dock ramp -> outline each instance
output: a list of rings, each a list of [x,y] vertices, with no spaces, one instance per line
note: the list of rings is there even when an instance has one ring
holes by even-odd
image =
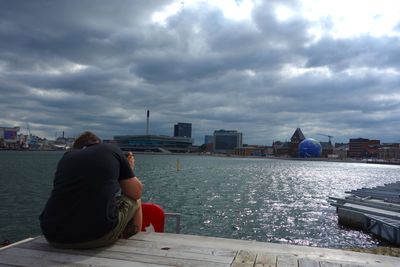
[[[346,192],[351,195],[344,198],[340,198],[330,197],[330,204],[336,207],[339,223],[347,226],[366,231],[387,241],[394,245],[400,245],[400,182],[398,182],[372,188],[363,188]]]

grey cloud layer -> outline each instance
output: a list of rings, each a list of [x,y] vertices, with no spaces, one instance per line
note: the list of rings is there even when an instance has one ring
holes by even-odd
[[[315,137],[318,131],[334,135],[338,141],[345,141],[350,137],[379,137],[387,141],[398,140],[400,107],[398,68],[399,37],[374,38],[369,36],[336,40],[325,36],[314,44],[308,30],[312,23],[299,15],[286,22],[277,21],[273,12],[275,5],[268,2],[254,8],[252,22],[241,22],[225,19],[222,12],[214,7],[204,5],[198,8],[186,6],[177,14],[169,18],[164,27],[151,22],[151,13],[161,10],[169,1],[102,1],[95,4],[91,1],[0,1],[0,90],[2,94],[0,109],[0,125],[16,124],[23,127],[29,122],[33,131],[53,137],[54,132],[64,130],[72,136],[90,128],[107,139],[117,134],[140,134],[144,132],[145,110],[151,109],[151,131],[156,134],[172,134],[173,124],[179,121],[192,122],[197,143],[201,143],[203,136],[219,128],[236,129],[243,132],[246,143],[270,144],[272,140],[289,138],[296,127],[301,127],[306,136]],[[295,74],[288,72],[291,67],[303,71]],[[287,1],[295,8],[298,3]]]

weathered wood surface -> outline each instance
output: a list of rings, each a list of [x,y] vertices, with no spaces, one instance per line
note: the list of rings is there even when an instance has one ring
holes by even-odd
[[[160,233],[141,233],[128,240],[119,240],[114,245],[104,248],[84,250],[77,250],[57,249],[50,246],[43,237],[28,239],[0,250],[0,267],[7,266],[80,266],[84,267],[95,266],[119,266],[124,267],[147,266],[151,267],[170,266],[196,266],[269,267],[312,267],[379,266],[396,267],[400,266],[400,258],[330,249],[259,242],[187,235]]]

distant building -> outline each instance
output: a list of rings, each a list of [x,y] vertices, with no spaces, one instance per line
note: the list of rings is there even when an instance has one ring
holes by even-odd
[[[274,156],[281,157],[289,157],[290,155],[290,142],[288,142],[274,141],[272,145],[273,153]]]
[[[20,144],[18,134],[20,127],[0,127],[0,147],[5,148],[15,149],[20,147]]]
[[[208,143],[210,144],[205,144],[205,147],[204,152],[208,153],[212,153],[213,151],[213,143]]]
[[[354,158],[373,157],[377,157],[378,153],[378,149],[380,145],[380,140],[371,140],[363,138],[353,138],[349,140],[349,147],[348,156]]]
[[[212,144],[213,142],[213,140],[214,136],[212,135],[205,135],[204,144]]]
[[[291,138],[290,151],[290,155],[293,157],[297,157],[298,155],[298,149],[299,145],[305,138],[305,137],[300,128],[297,128],[293,134]]]
[[[124,135],[122,136],[114,136],[114,140],[121,149],[127,151],[156,152],[168,153],[172,152],[181,153],[189,152],[193,143],[193,139],[184,137],[176,137],[152,135]]]
[[[235,130],[226,130],[220,129],[222,130],[218,130],[214,131],[213,142],[213,151],[216,153],[225,153],[229,154],[231,153],[233,154],[236,148],[242,147],[242,133],[238,132]]]
[[[117,145],[117,141],[112,139],[103,139],[102,141],[103,143],[107,143]]]
[[[184,137],[191,138],[192,136],[192,124],[190,123],[184,123],[178,122],[178,123],[174,125],[174,137]]]
[[[252,156],[263,157],[268,155],[272,155],[273,153],[272,147],[255,145],[247,146],[243,146],[235,149],[235,153],[236,155],[245,156]]]
[[[20,144],[20,148],[23,149],[27,149],[29,148],[28,143],[28,137],[30,136],[21,133],[19,134],[18,135],[18,140]],[[0,141],[0,147],[2,146]]]
[[[398,143],[392,143],[388,144],[382,144],[380,148],[378,150],[378,158],[391,161],[389,160],[400,160],[400,144]]]
[[[333,146],[331,142],[330,141],[328,142],[320,142],[322,148],[322,152],[321,157],[329,157],[327,156],[333,154]]]
[[[373,158],[377,158],[378,156],[380,146],[381,148],[380,141],[381,140],[370,140],[373,141],[378,141],[375,143],[373,142],[368,145],[367,154],[368,152],[368,157]]]
[[[333,155],[336,155],[336,158],[341,159],[346,159],[348,156],[348,150],[349,148],[347,143],[335,143],[335,147],[333,149]]]
[[[348,148],[348,143],[340,143],[336,142],[334,146],[335,148],[346,147]]]

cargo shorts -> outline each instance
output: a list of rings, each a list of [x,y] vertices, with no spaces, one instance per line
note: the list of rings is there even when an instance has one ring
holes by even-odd
[[[113,244],[115,242],[120,238],[127,238],[133,235],[141,230],[137,226],[133,225],[133,216],[138,209],[140,201],[136,201],[126,196],[122,195],[117,198],[118,214],[118,223],[115,228],[105,235],[99,238],[94,240],[76,243],[57,243],[49,241],[51,245],[57,248],[82,249],[94,248],[101,247]]]

